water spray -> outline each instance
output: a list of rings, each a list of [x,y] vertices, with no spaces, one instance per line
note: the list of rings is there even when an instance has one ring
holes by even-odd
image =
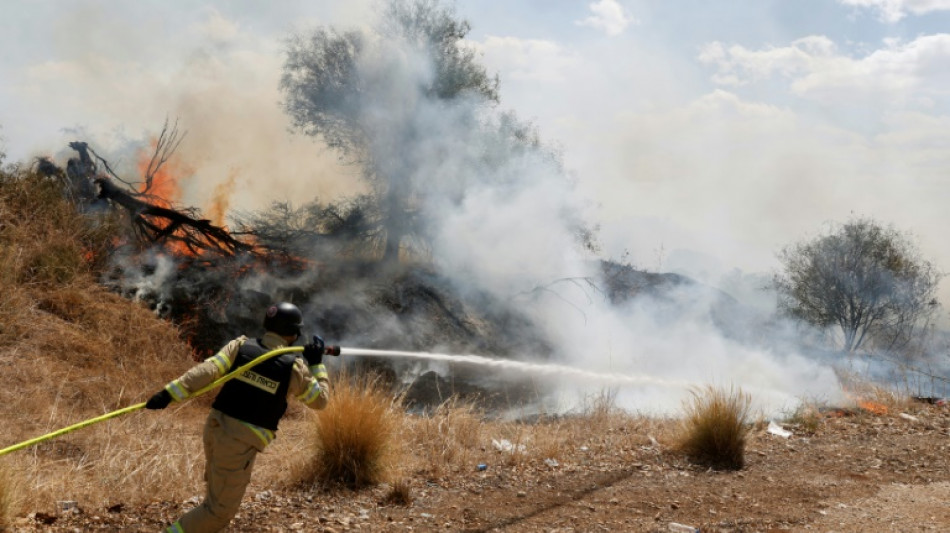
[[[477,365],[557,377],[568,377],[587,380],[610,385],[651,385],[675,388],[690,388],[696,384],[683,381],[667,380],[645,375],[627,375],[596,372],[554,363],[539,363],[493,358],[476,355],[463,355],[407,351],[397,351],[344,347],[339,349],[341,355],[358,356],[391,357],[432,360]]]

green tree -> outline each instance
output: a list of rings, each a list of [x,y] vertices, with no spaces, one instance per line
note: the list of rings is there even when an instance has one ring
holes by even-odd
[[[289,42],[280,87],[284,95],[284,108],[297,128],[335,148],[346,161],[360,166],[363,178],[371,187],[381,227],[377,233],[384,261],[397,259],[404,238],[421,234],[417,215],[419,195],[425,191],[424,159],[439,155],[425,152],[423,138],[432,134],[430,126],[433,115],[450,116],[455,122],[476,127],[478,119],[473,111],[480,106],[491,105],[498,101],[498,79],[488,75],[484,67],[478,63],[474,49],[462,43],[471,26],[435,0],[391,0],[386,6],[374,31],[338,31],[332,28],[319,28],[307,35],[295,35]],[[465,102],[465,106],[449,109],[449,104]]]
[[[834,227],[824,235],[786,247],[779,255],[784,270],[773,278],[780,297],[780,307],[791,315],[819,327],[839,327],[843,337],[843,351],[853,353],[873,338],[879,349],[892,350],[904,345],[929,321],[938,305],[935,294],[941,276],[931,263],[921,258],[918,250],[909,237],[891,227],[883,227],[872,219],[856,218]]]

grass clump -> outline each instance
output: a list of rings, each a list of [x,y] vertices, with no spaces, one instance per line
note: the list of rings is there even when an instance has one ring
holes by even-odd
[[[397,433],[399,419],[389,393],[377,379],[367,377],[351,380],[344,376],[332,384],[328,406],[323,410],[316,413],[312,439],[316,449],[313,461],[304,473],[304,482],[318,482],[341,483],[354,489],[377,484],[391,479],[395,472],[395,460],[399,449]]]
[[[786,422],[795,426],[797,430],[806,434],[813,435],[817,433],[821,426],[823,418],[818,408],[814,405],[802,403],[788,416]]]
[[[710,386],[702,390],[693,390],[691,401],[686,402],[683,424],[678,442],[678,449],[696,463],[719,469],[738,470],[744,466],[744,451],[749,430],[748,422],[751,406],[751,397],[737,389],[724,390]]]
[[[407,479],[401,479],[393,483],[385,498],[386,503],[394,505],[407,506],[411,505],[413,501],[413,497],[410,484]]]

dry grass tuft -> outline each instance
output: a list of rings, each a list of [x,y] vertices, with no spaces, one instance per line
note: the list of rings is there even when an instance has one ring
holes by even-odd
[[[389,504],[394,505],[408,506],[412,504],[413,498],[409,482],[405,479],[401,479],[394,482],[392,486],[386,495],[384,501]]]
[[[702,390],[692,390],[692,401],[687,403],[677,448],[695,462],[715,468],[734,470],[740,470],[744,465],[744,451],[747,437],[750,429],[747,423],[751,407],[751,396],[736,389],[724,390],[710,386]]]
[[[399,451],[398,432],[399,417],[387,388],[373,378],[362,378],[350,380],[343,376],[332,383],[328,408],[315,413],[312,437],[316,450],[312,463],[302,473],[302,481],[306,483],[320,482],[337,483],[356,488],[372,485],[391,479],[396,472],[396,459]]]

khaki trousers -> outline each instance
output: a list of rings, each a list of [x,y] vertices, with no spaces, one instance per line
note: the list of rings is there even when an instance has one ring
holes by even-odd
[[[204,426],[203,439],[206,460],[205,469],[206,493],[204,501],[181,518],[177,523],[185,533],[213,533],[225,528],[238,510],[251,476],[258,449],[226,432],[222,424],[222,414],[212,410]]]

